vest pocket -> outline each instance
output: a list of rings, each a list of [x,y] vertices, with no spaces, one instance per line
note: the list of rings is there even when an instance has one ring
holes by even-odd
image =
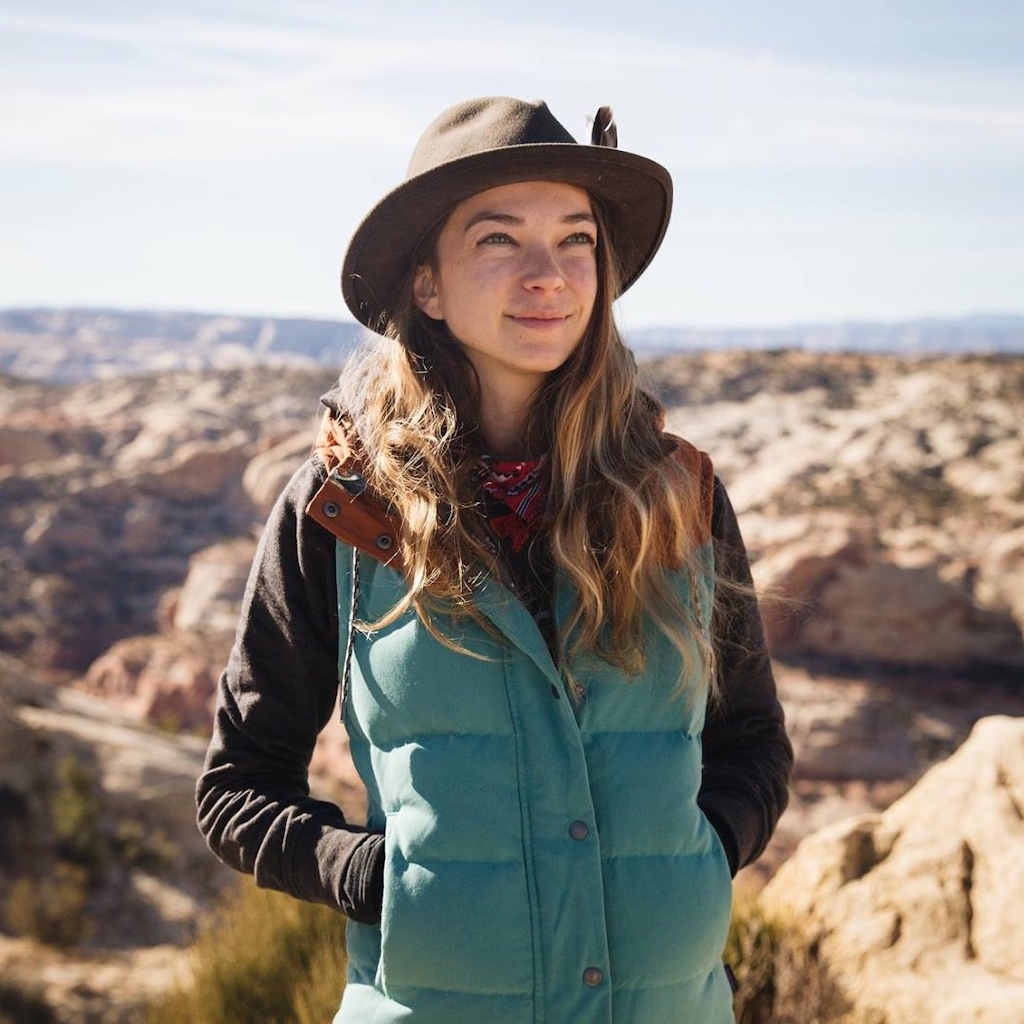
[[[660,856],[614,858],[605,864],[611,955],[618,982],[627,986],[672,984],[710,971],[720,964],[731,915],[732,881],[725,850],[711,825],[701,815],[700,841],[691,853]]]
[[[409,859],[398,840],[397,813],[389,816],[385,844],[386,852],[379,980],[386,996],[401,1002],[405,991],[420,988],[487,995],[533,992],[533,952],[525,872],[520,861],[437,861],[418,863]]]

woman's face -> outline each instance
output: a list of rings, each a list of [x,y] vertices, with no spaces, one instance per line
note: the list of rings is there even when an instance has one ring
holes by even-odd
[[[597,295],[597,226],[588,194],[578,187],[554,182],[527,182],[500,186],[472,196],[455,207],[440,233],[433,266],[418,267],[414,291],[417,306],[431,318],[445,321],[451,334],[463,345],[485,393],[526,398],[533,394],[546,375],[562,365],[581,341],[589,323]]]

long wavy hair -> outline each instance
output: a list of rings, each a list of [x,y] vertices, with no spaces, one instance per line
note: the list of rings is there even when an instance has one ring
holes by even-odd
[[[550,453],[550,480],[545,529],[552,565],[567,578],[577,594],[575,609],[560,629],[559,652],[564,672],[575,655],[591,651],[632,677],[645,665],[644,623],[651,620],[679,650],[685,664],[680,685],[697,673],[714,688],[714,653],[695,598],[700,573],[708,571],[697,554],[707,539],[699,481],[667,453],[660,403],[638,387],[635,359],[620,337],[611,309],[619,279],[606,218],[592,196],[598,231],[598,290],[591,321],[580,344],[561,367],[547,376],[532,405],[523,440],[523,452]],[[369,487],[387,502],[401,524],[400,548],[408,587],[406,595],[386,616],[365,628],[380,628],[413,607],[438,640],[459,647],[437,624],[436,615],[466,616],[488,625],[472,601],[474,587],[485,574],[508,576],[489,543],[480,501],[476,458],[483,452],[478,426],[479,385],[471,362],[444,323],[422,314],[412,296],[416,267],[434,263],[441,223],[423,239],[393,306],[397,311],[378,342],[355,356],[342,376],[343,402],[354,429]],[[683,599],[672,571],[689,574],[691,600]]]

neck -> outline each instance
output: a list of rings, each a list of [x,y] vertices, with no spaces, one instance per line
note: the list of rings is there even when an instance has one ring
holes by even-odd
[[[526,450],[526,425],[532,405],[532,395],[512,397],[507,395],[497,396],[485,392],[481,397],[479,413],[479,428],[488,453],[498,459],[527,458],[531,453]]]

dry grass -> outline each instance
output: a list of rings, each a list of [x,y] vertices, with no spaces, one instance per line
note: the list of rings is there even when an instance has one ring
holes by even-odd
[[[332,1019],[339,1005],[345,977],[344,917],[329,908],[303,903],[281,894],[258,889],[246,878],[239,890],[214,913],[193,948],[191,980],[150,1009],[145,1024],[321,1024]]]
[[[726,962],[732,966],[740,986],[733,1001],[737,1024],[847,1024],[851,1007],[849,1002],[830,974],[827,964],[820,958],[815,944],[806,942],[795,923],[784,922],[767,915],[754,899],[737,900],[725,953]]]
[[[303,903],[281,894],[258,889],[247,878],[210,918],[192,951],[191,979],[150,1009],[145,1024],[321,1024],[332,1019],[339,1004],[345,981],[344,916],[327,908]],[[797,926],[768,917],[754,898],[738,898],[724,955],[740,983],[734,1002],[737,1024],[847,1024],[850,1007],[813,943],[806,943]]]

